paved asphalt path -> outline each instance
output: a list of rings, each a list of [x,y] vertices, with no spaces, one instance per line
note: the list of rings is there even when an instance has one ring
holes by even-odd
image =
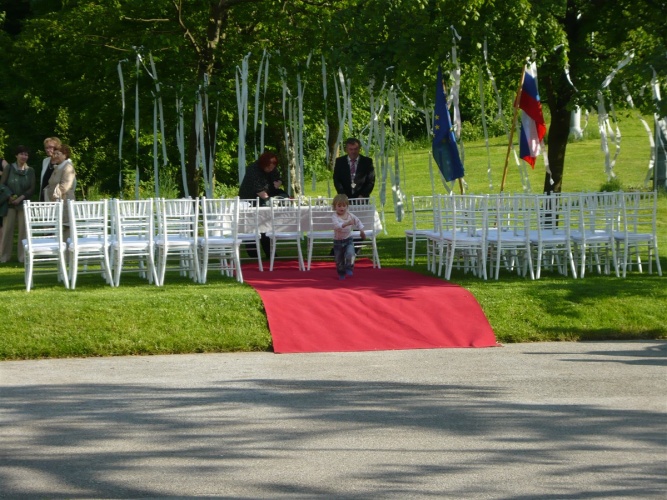
[[[667,341],[513,344],[500,348],[280,355],[268,353],[221,354],[0,362],[0,498],[132,498],[142,497],[293,498],[499,498],[667,498]]]

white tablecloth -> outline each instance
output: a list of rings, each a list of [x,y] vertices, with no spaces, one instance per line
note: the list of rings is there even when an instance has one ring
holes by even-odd
[[[270,207],[261,207],[259,210],[259,222],[260,232],[263,233],[269,232],[271,228],[271,211]],[[301,221],[301,229],[304,233],[310,229],[309,211],[307,206],[300,207]],[[374,220],[374,231],[380,231],[383,229],[382,222],[376,209]],[[239,233],[247,232],[246,228],[239,226]]]

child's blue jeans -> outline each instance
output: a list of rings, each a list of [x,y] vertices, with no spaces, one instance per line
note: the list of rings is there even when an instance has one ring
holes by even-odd
[[[352,236],[343,240],[334,240],[334,255],[337,271],[339,276],[344,276],[347,271],[352,271],[354,266],[355,252]]]

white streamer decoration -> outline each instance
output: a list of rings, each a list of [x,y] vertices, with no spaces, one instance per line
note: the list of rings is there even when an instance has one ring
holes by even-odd
[[[182,99],[177,96],[176,99],[176,110],[178,117],[178,124],[176,130],[176,141],[179,152],[181,166],[182,180],[185,198],[190,198],[188,183],[185,156],[185,145],[184,122],[184,115]]]
[[[480,66],[478,74],[478,82],[480,97],[481,113],[481,117],[487,155],[487,175],[490,191],[493,187],[490,147],[486,117],[485,98],[483,72]]]
[[[120,193],[122,193],[122,151],[124,131],[125,117],[125,112],[126,106],[125,95],[124,80],[122,68],[122,63],[129,61],[126,59],[118,62],[117,71],[118,71],[121,89],[121,123],[119,135],[118,151],[119,159],[119,176],[118,180]]]
[[[656,157],[656,149],[652,131],[649,125],[646,121],[636,109],[631,95],[625,83],[623,83],[622,87],[626,95],[626,100],[631,109],[633,109],[635,116],[639,119],[648,135],[650,147],[650,157],[647,170],[647,174],[644,181],[644,186],[648,186],[651,174],[654,168]]]
[[[153,96],[153,142],[153,155],[154,177],[154,189],[156,198],[160,198],[159,183],[158,155],[158,111],[157,98],[155,94],[151,92]]]
[[[606,77],[602,84],[602,89],[607,88],[618,72],[621,69],[631,62],[634,56],[634,51],[629,51],[624,54],[626,56],[622,61],[618,63],[617,67]]]
[[[662,117],[655,111],[654,116],[655,130],[657,142],[656,147],[662,151],[664,157],[667,157],[667,145],[662,138],[667,137],[667,117]],[[655,103],[657,104],[661,102],[661,98],[660,85],[654,68],[653,71],[653,76],[651,81],[652,95]],[[651,172],[648,172],[646,183],[650,180],[650,176]],[[667,176],[663,187],[667,189]],[[657,178],[654,183],[657,187]],[[656,157],[657,155],[657,149],[656,150]]]
[[[452,24],[451,29],[453,33],[452,40],[452,47],[451,51],[452,57],[452,62],[454,66],[453,75],[453,84],[450,92],[453,109],[453,123],[452,123],[457,141],[459,141],[461,136],[461,128],[462,124],[459,103],[459,98],[461,79],[461,70],[457,54],[457,46],[456,42],[461,40],[461,38]]]
[[[239,185],[245,176],[246,164],[246,158],[245,145],[248,114],[248,61],[251,53],[248,53],[243,59],[240,67],[237,66],[236,79],[235,78],[236,85],[237,103],[239,128],[238,137],[238,163]]]
[[[266,83],[268,75],[268,58],[266,49],[264,49],[260,62],[257,79],[255,94],[254,117],[254,130],[255,134],[254,141],[254,154],[256,159],[264,151],[264,111],[265,99],[263,99],[263,107],[261,129],[261,139],[259,153],[257,147],[257,132],[259,117],[259,100],[262,78],[263,70],[266,61],[266,74],[264,92],[264,98],[266,94]]]
[[[321,57],[322,75],[323,96],[324,104],[324,129],[325,163],[328,167],[330,163],[329,136],[330,132],[328,120],[327,99],[328,94],[327,85],[327,81],[326,62],[323,54]],[[327,176],[327,182],[328,196],[330,196],[330,185],[329,176]],[[313,176],[313,190],[315,190],[315,176]]]
[[[611,161],[608,140],[608,134],[613,132],[609,123],[609,116],[606,109],[602,92],[598,90],[598,125],[601,138],[601,149],[605,156],[605,171],[607,175],[607,179],[611,180],[615,175]]]
[[[140,138],[139,117],[139,80],[140,72],[141,56],[139,52],[137,52],[136,63],[136,75],[135,98],[135,199],[140,199],[139,166],[139,142]]]
[[[157,73],[154,61],[152,57],[152,53],[149,53],[149,58],[151,66],[152,72],[153,73],[149,73],[153,79],[155,83],[157,98],[159,115],[161,138],[162,151],[163,159],[163,166],[167,166],[168,162],[167,151],[166,146],[164,120],[164,114],[162,98],[160,88],[160,84],[157,75]]]

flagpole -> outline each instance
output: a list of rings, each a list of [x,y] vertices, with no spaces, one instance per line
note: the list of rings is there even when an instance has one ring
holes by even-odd
[[[525,64],[524,66],[520,82],[518,89],[516,98],[514,104],[514,108],[512,124],[510,131],[509,140],[503,172],[500,190],[501,194],[503,192],[507,174],[508,166],[509,159],[512,147],[513,139],[513,135],[516,127],[516,123],[518,111],[520,105],[520,101],[521,97],[523,84],[525,76]]]

